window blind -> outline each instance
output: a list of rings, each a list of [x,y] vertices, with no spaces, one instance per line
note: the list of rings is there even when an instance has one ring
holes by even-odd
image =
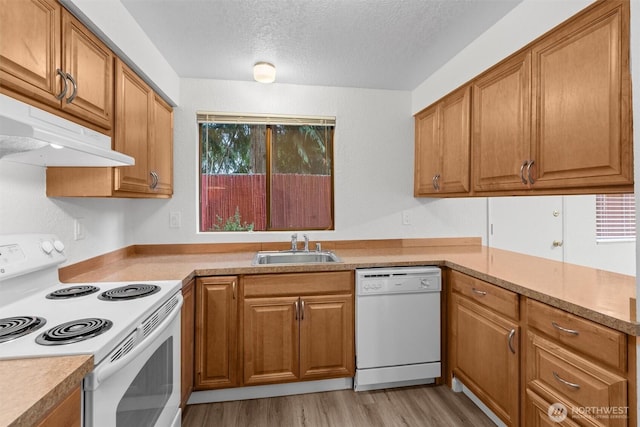
[[[596,242],[624,241],[635,240],[636,234],[635,207],[635,199],[634,194],[610,194],[606,195],[596,195]]]
[[[310,126],[335,126],[336,122],[336,118],[327,116],[296,116],[274,115],[248,114],[226,113],[204,112],[197,112],[197,123],[204,123],[233,124],[238,123],[256,125],[264,124],[265,125],[287,125]]]

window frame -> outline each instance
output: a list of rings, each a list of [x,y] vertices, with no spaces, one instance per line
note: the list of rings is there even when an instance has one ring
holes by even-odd
[[[219,233],[219,231],[202,230],[203,221],[202,214],[202,149],[200,135],[200,127],[201,123],[232,124],[266,125],[265,144],[265,164],[266,168],[265,173],[265,211],[266,219],[265,230],[253,230],[253,232],[312,231],[335,231],[335,136],[336,118],[329,116],[312,116],[257,114],[246,114],[211,112],[197,112],[198,142],[198,233]],[[330,179],[330,204],[329,208],[330,220],[330,227],[282,228],[272,228],[272,207],[271,203],[272,185],[272,169],[273,131],[272,127],[277,125],[296,126],[325,126],[331,128]]]
[[[625,193],[623,194],[597,194],[595,199],[596,243],[601,244],[625,242],[634,242],[636,239],[636,223],[635,200],[634,193]]]

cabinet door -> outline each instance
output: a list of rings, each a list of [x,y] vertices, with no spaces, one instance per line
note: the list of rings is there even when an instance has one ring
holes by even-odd
[[[451,350],[450,360],[453,374],[457,377],[477,396],[506,424],[510,426],[519,425],[519,328],[517,324],[502,317],[455,293],[452,296],[451,329]]]
[[[470,87],[466,87],[449,95],[433,106],[418,114],[415,119],[416,135],[414,192],[416,196],[425,195],[459,193],[469,192],[469,178],[470,124],[469,120],[470,104]]]
[[[335,377],[349,377],[354,375],[354,306],[353,295],[312,296],[300,297],[300,379],[308,379]]]
[[[81,393],[80,386],[78,386],[69,393],[66,398],[49,412],[35,427],[57,427],[61,426],[70,427],[80,427],[81,425],[82,412],[81,403]]]
[[[194,366],[195,360],[194,356],[195,326],[195,280],[192,280],[182,288],[183,304],[181,314],[181,408],[184,410],[189,397],[193,389],[194,379]]]
[[[150,168],[149,171],[156,175],[152,175],[152,191],[155,193],[171,195],[173,191],[173,112],[170,106],[156,94],[154,94],[153,101],[153,125],[151,128],[151,137],[149,149]]]
[[[61,66],[60,49],[60,15],[63,8],[54,0],[0,0],[0,85],[3,89],[7,89],[29,98],[35,99],[53,106],[60,106],[60,101],[54,96],[62,90],[62,82],[56,71]]]
[[[534,96],[534,113],[536,126],[534,136],[537,181],[535,188],[567,188],[593,185],[633,184],[630,101],[625,94],[630,94],[629,57],[629,2],[607,1],[551,34],[533,47],[532,54]]]
[[[92,34],[89,30],[67,11],[63,9],[62,16],[62,69],[69,75],[66,95],[62,100],[62,109],[72,114],[95,124],[105,129],[112,129],[113,101],[113,78],[114,56],[108,47]]]
[[[523,183],[526,164],[530,160],[530,96],[531,92],[530,63],[530,53],[524,52],[498,65],[476,79],[473,83],[473,108],[472,112],[473,124],[472,146],[473,156],[473,190],[480,191],[518,189],[525,189],[530,185],[528,180]]]
[[[119,60],[116,60],[116,90],[115,101],[116,105],[114,149],[135,158],[135,166],[116,167],[115,189],[116,191],[145,193],[149,191],[149,184],[152,182],[148,170],[148,150],[150,138],[150,124],[152,120],[152,90],[128,67]]]
[[[272,298],[245,298],[243,306],[243,342],[244,364],[244,385],[266,384],[293,381],[299,379],[299,324],[298,320],[299,304],[299,297],[274,297]]]
[[[437,193],[435,179],[440,170],[442,162],[440,156],[440,144],[438,128],[438,105],[436,104],[420,112],[415,118],[415,159],[414,182],[414,196],[422,196]]]
[[[237,279],[234,275],[227,277],[213,277],[199,278],[196,283],[196,353],[195,357],[196,369],[195,388],[200,390],[213,388],[230,387],[238,385],[237,364],[237,330],[238,326],[237,311]]]

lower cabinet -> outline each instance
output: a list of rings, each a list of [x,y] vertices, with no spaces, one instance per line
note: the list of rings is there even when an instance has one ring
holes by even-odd
[[[630,426],[631,407],[629,409],[626,349],[626,335],[622,333],[532,300],[527,300],[527,322],[530,327],[527,333],[526,356],[526,393],[529,407],[537,402],[545,402],[547,409],[552,403],[566,411],[562,418],[570,422],[586,426]],[[539,425],[534,422],[537,416],[535,410],[527,414],[527,425]]]
[[[194,348],[195,326],[195,280],[191,280],[187,285],[184,285],[182,289],[183,303],[181,314],[181,408],[184,410],[190,395],[193,389],[194,377]]]
[[[196,279],[195,336],[195,376],[194,389],[199,390],[239,386],[237,333],[238,323],[238,278],[234,276],[221,276],[219,277],[204,277]]]
[[[331,272],[323,273],[257,275],[245,276],[243,280],[244,295],[242,307],[243,379],[245,385],[269,384],[305,380],[321,379],[353,376],[355,364],[354,355],[354,315],[353,272]]]
[[[81,416],[82,412],[81,407],[81,393],[80,386],[78,386],[69,393],[66,398],[49,412],[37,425],[37,427],[58,427],[62,426],[69,427],[81,427]]]
[[[518,344],[519,330],[518,323],[495,313],[479,304],[457,293],[452,293],[450,325],[451,331],[451,355],[450,359],[453,375],[460,380],[477,396],[507,425],[514,426],[519,424],[519,348]]]

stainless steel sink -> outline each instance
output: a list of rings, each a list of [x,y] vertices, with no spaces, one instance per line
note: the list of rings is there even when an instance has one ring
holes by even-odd
[[[259,251],[255,256],[251,265],[285,264],[297,264],[320,263],[331,263],[342,262],[340,258],[334,253],[329,251]]]

